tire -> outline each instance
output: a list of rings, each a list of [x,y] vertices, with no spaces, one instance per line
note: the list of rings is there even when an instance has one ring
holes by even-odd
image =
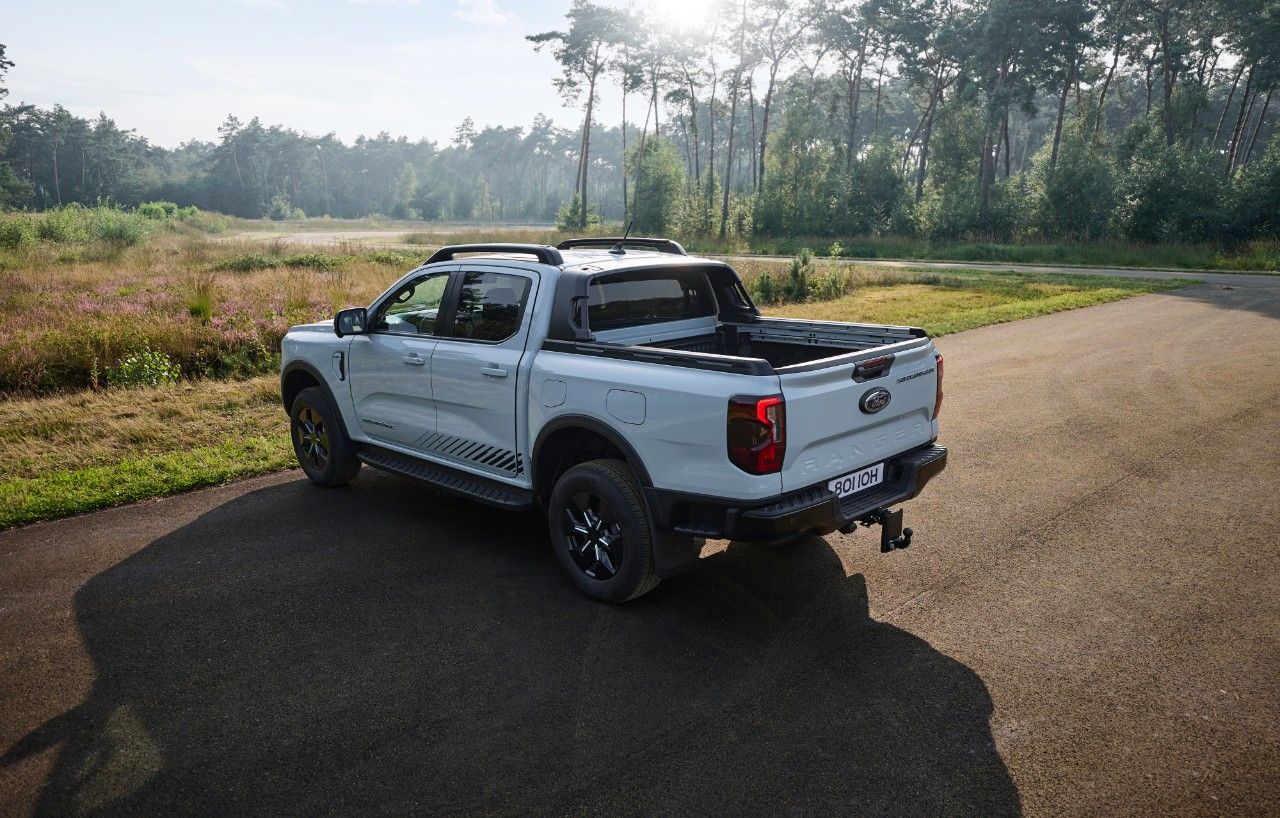
[[[362,465],[356,454],[356,446],[347,435],[339,413],[324,389],[318,386],[304,389],[295,397],[290,414],[290,429],[295,455],[301,467],[311,481],[321,486],[332,487],[346,484],[356,476]]]
[[[558,559],[579,591],[589,597],[611,603],[620,603],[634,599],[652,590],[660,581],[655,569],[653,551],[655,533],[637,480],[631,469],[621,460],[601,459],[577,465],[565,472],[556,483],[547,507],[552,544]]]

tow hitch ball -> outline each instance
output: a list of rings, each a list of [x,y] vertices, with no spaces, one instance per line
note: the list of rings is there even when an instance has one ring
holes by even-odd
[[[881,508],[869,514],[864,518],[858,521],[861,525],[868,527],[877,524],[881,526],[880,539],[880,549],[882,553],[887,553],[897,549],[909,548],[912,540],[913,532],[912,528],[904,528],[902,524],[903,514],[902,510],[891,511],[886,508]],[[848,527],[852,531],[852,524]]]

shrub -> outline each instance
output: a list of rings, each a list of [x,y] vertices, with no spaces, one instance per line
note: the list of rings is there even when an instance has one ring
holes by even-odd
[[[45,211],[36,222],[36,234],[42,240],[58,243],[82,243],[88,240],[89,236],[86,223],[85,208],[75,203],[64,207]]]
[[[165,220],[176,217],[178,210],[177,205],[171,202],[163,201],[156,201],[154,202],[145,202],[138,205],[135,211],[138,215],[151,220]]]
[[[347,261],[347,257],[320,253],[308,253],[289,256],[283,259],[283,265],[290,267],[311,269],[324,272],[329,272],[337,270],[343,267]]]
[[[817,300],[831,300],[841,297],[849,291],[851,282],[847,273],[838,269],[834,269],[826,273],[818,275],[812,280],[812,295]]]
[[[778,288],[771,274],[766,271],[757,276],[753,283],[752,290],[753,300],[762,305],[771,305],[778,302]]]
[[[305,218],[305,214],[301,208],[293,207],[287,193],[277,193],[268,203],[264,215],[268,218],[275,221],[282,221],[292,219],[299,220]]]
[[[139,244],[149,235],[150,228],[145,217],[113,208],[98,207],[91,211],[89,229],[91,237],[102,241],[115,248],[123,248]]]
[[[784,301],[791,303],[801,303],[809,299],[811,288],[811,279],[815,271],[813,263],[813,252],[808,248],[802,248],[799,253],[792,261],[789,267],[787,276],[782,283],[781,294]]]
[[[162,352],[153,350],[147,345],[141,349],[127,356],[112,367],[107,368],[105,373],[107,385],[114,388],[131,388],[135,387],[169,385],[176,383],[180,374],[179,366]]]
[[[366,255],[367,259],[375,263],[398,267],[416,264],[421,261],[421,254],[412,253],[401,251],[376,251]]]
[[[19,250],[27,248],[34,244],[36,239],[36,232],[29,220],[21,216],[0,219],[0,247],[11,250]]]
[[[213,269],[219,271],[243,272],[245,273],[275,267],[280,264],[279,259],[267,255],[250,253],[221,260],[213,264]]]

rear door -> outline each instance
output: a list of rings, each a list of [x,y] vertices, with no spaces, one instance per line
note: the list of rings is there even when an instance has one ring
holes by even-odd
[[[435,345],[431,363],[436,425],[434,431],[418,442],[423,451],[505,477],[516,477],[524,472],[524,465],[518,453],[516,400],[519,370],[529,332],[530,306],[537,284],[536,271],[471,263],[464,264],[450,298],[451,306],[445,315],[451,326]]]
[[[902,452],[930,442],[936,435],[936,425],[932,418],[937,379],[933,345],[924,339],[872,350],[849,357],[842,356],[838,365],[802,365],[782,368],[778,374],[785,402],[787,448],[782,475],[783,491],[791,491],[856,472]],[[885,356],[891,350],[894,358],[886,370],[866,372],[857,368],[859,363]],[[887,404],[880,390],[888,392]]]

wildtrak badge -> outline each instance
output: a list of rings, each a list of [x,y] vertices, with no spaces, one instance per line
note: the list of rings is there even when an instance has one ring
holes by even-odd
[[[901,383],[932,373],[936,371],[936,367],[929,367],[929,368],[901,377],[896,380],[896,383]]]

